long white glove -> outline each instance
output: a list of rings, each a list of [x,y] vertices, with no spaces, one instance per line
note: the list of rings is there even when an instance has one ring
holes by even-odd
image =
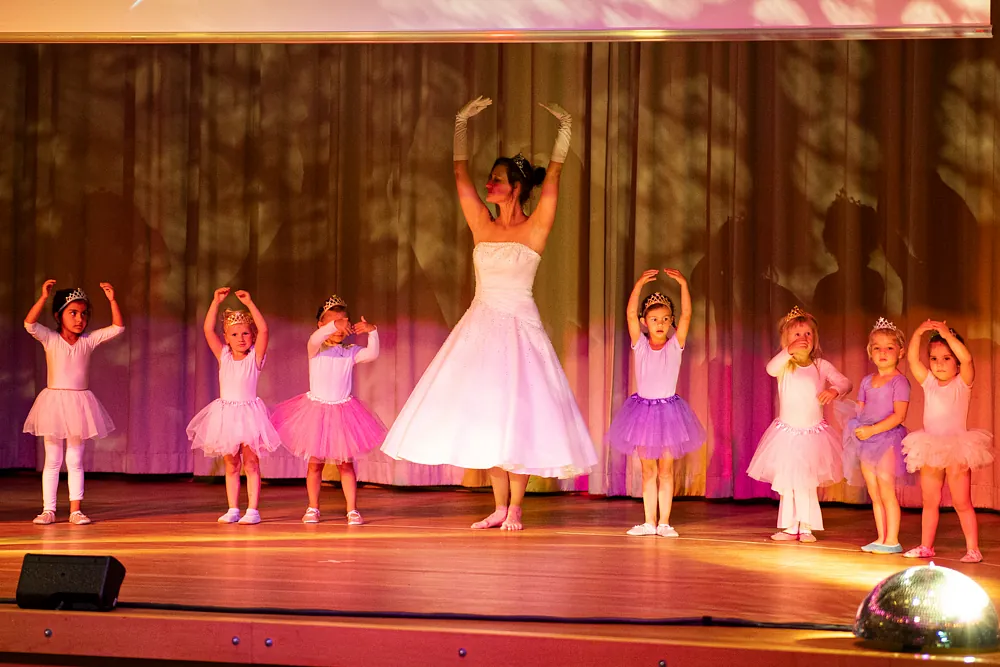
[[[569,152],[571,133],[572,117],[567,111],[555,103],[539,104],[552,114],[558,120],[558,127],[556,140],[550,156],[550,161],[564,164]]]
[[[479,96],[465,105],[458,111],[455,121],[455,128],[453,148],[454,156],[454,161],[461,161],[468,160],[467,133],[467,123],[468,119],[478,114],[492,103],[492,99]]]

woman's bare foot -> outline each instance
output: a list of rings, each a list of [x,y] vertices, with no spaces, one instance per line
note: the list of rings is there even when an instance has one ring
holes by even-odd
[[[470,526],[474,529],[485,529],[497,527],[504,523],[508,516],[508,508],[505,506],[498,506],[493,513],[484,519],[475,523]]]
[[[514,531],[519,531],[523,529],[523,526],[521,522],[521,506],[511,506],[507,512],[506,518],[501,526],[501,530]]]

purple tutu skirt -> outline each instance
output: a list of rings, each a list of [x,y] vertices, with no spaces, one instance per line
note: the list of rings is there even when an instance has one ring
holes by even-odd
[[[605,438],[606,442],[619,451],[626,454],[636,453],[641,459],[658,459],[666,454],[677,459],[700,448],[706,440],[705,430],[685,400],[677,395],[660,399],[645,399],[633,393],[625,402],[615,417]]]
[[[826,486],[841,481],[843,476],[841,445],[833,429],[825,420],[810,428],[794,428],[777,419],[766,430],[748,467],[747,473],[751,478],[771,484],[771,489],[784,496],[798,488]]]
[[[285,401],[276,407],[272,416],[272,422],[281,436],[284,446],[292,453],[307,460],[314,458],[330,463],[338,463],[351,461],[382,445],[388,431],[382,421],[368,409],[359,399],[352,397],[343,402],[328,402],[312,397],[307,393]]]
[[[915,478],[907,472],[902,450],[902,442],[908,431],[902,424],[864,440],[858,439],[854,432],[857,427],[870,425],[875,422],[864,421],[859,418],[853,418],[848,421],[843,433],[843,467],[848,483],[853,486],[866,486],[861,469],[862,463],[874,469],[878,477],[885,480],[895,480],[897,484],[912,484]],[[893,452],[889,458],[885,456],[888,451]]]

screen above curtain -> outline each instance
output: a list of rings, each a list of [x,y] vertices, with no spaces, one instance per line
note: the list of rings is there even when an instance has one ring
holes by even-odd
[[[437,0],[433,2],[408,0],[96,0],[32,0],[0,15],[0,41],[58,42],[62,41],[283,42],[472,42],[571,41],[841,39],[975,37],[991,37],[990,0],[619,0],[615,2],[581,2],[577,0]]]

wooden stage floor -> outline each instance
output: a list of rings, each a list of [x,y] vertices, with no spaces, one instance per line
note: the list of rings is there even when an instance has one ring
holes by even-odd
[[[64,494],[57,524],[41,527],[29,523],[39,509],[40,483],[35,475],[0,476],[0,598],[13,598],[24,553],[114,555],[128,568],[117,611],[109,614],[21,611],[9,604],[0,606],[0,664],[35,664],[11,654],[103,655],[107,658],[150,658],[283,664],[383,664],[370,655],[354,663],[327,638],[339,631],[353,647],[377,645],[394,650],[383,663],[396,665],[399,652],[410,652],[408,664],[504,664],[502,646],[507,646],[519,664],[529,664],[514,639],[549,658],[533,664],[565,664],[560,658],[575,655],[566,642],[593,643],[572,664],[606,664],[599,644],[623,659],[633,643],[645,658],[671,647],[671,665],[700,663],[679,661],[683,646],[740,651],[754,665],[777,664],[818,664],[814,655],[840,656],[830,664],[888,664],[886,656],[862,651],[846,633],[831,632],[559,623],[578,619],[671,619],[711,617],[769,623],[850,625],[859,603],[879,580],[914,563],[896,556],[867,555],[856,549],[874,536],[868,508],[829,507],[824,510],[827,529],[813,545],[770,542],[777,510],[771,503],[746,504],[678,500],[672,520],[681,538],[630,537],[623,534],[642,514],[640,501],[562,495],[529,497],[524,516],[525,532],[472,531],[467,526],[491,511],[491,495],[479,491],[360,489],[360,506],[368,524],[357,528],[344,525],[340,490],[323,487],[324,521],[316,526],[300,524],[306,494],[300,485],[264,485],[261,525],[220,525],[214,521],[225,507],[223,485],[190,480],[156,481],[88,478],[86,509],[94,525],[69,525]],[[974,577],[996,601],[1000,593],[1000,515],[980,514],[984,563],[968,566],[957,561],[965,550],[955,515],[944,512],[935,562]],[[274,637],[267,653],[250,655],[259,642],[185,645],[167,632],[170,627],[190,638],[203,633],[216,638],[241,629],[247,635],[294,633],[299,651],[281,655]],[[376,615],[361,619],[236,613],[244,608],[342,611]],[[918,543],[919,513],[904,513],[903,546]],[[398,618],[397,614],[458,614],[493,617],[487,621]],[[203,613],[197,609],[139,610],[136,603],[225,608],[224,613]],[[479,660],[459,656],[455,646],[475,636],[482,646]],[[78,633],[69,644],[65,632],[43,639],[37,629],[59,624]],[[321,641],[335,652],[311,663],[303,646],[315,647]],[[153,627],[158,641],[127,641]],[[976,664],[1000,664],[1000,655],[980,654]],[[520,622],[524,616],[551,617],[551,623]],[[449,647],[439,657],[426,647],[443,643]],[[90,648],[79,633],[104,639]]]

